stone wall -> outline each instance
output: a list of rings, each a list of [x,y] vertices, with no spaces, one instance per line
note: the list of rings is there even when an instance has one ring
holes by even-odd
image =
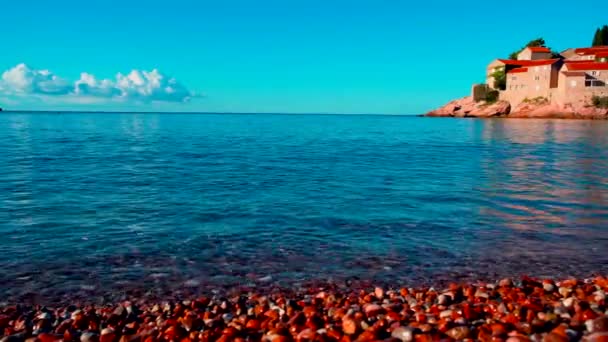
[[[518,92],[500,91],[499,95],[499,99],[510,103],[513,107],[517,107],[526,100],[530,100],[541,97],[545,98],[551,103],[559,104],[560,106],[569,105],[579,108],[590,105],[593,96],[608,96],[608,87],[584,87],[584,77],[582,80],[582,87],[571,87],[567,90],[565,85],[561,88],[549,88],[533,94],[526,92]],[[580,79],[577,83],[577,85],[581,83]]]
[[[489,90],[489,86],[486,84],[476,84],[472,86],[471,96],[475,102],[486,100]]]
[[[570,104],[576,107],[581,107],[592,104],[592,96],[602,96],[600,97],[608,96],[608,87],[585,87],[581,88],[577,88],[573,90],[562,93],[556,101],[557,103],[565,105]]]

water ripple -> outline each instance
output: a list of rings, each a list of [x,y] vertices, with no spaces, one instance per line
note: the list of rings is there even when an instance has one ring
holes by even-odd
[[[0,116],[0,233],[4,238],[0,244],[0,293],[9,298],[39,292],[52,299],[69,293],[101,294],[145,287],[145,291],[176,291],[184,284],[207,286],[232,286],[271,276],[274,281],[288,283],[306,280],[359,278],[380,281],[422,281],[434,279],[527,274],[546,275],[583,275],[607,271],[608,257],[602,252],[608,245],[608,122],[541,120],[451,120],[383,116],[203,115],[119,114],[49,114],[7,113]]]

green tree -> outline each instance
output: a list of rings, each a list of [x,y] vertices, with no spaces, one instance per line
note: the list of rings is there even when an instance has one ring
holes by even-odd
[[[525,46],[528,47],[544,47],[546,44],[545,40],[542,38],[538,38],[536,39],[531,41]]]
[[[510,54],[509,59],[517,59],[517,55],[527,47],[546,47],[546,43],[544,39],[542,38],[539,38],[532,40],[525,45],[525,46],[518,50]]]
[[[504,68],[500,68],[491,74],[490,76],[494,78],[494,88],[501,90],[505,90],[506,88],[506,73]]]
[[[603,41],[602,32],[602,31],[599,27],[596,31],[592,42],[592,46],[601,46]]]
[[[592,46],[608,46],[608,25],[603,25],[602,27],[597,29],[594,35],[593,41],[592,42]]]

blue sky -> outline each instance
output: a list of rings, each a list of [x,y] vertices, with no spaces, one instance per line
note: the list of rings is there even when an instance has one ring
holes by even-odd
[[[527,1],[524,11],[503,2],[478,1],[312,0],[205,1],[107,0],[103,1],[59,0],[2,0],[0,73],[11,70],[0,89],[0,106],[12,109],[162,110],[167,111],[382,113],[397,114],[418,114],[453,98],[467,95],[472,83],[483,81],[485,65],[495,57],[504,57],[531,39],[541,36],[555,49],[589,45],[596,27],[608,23],[608,2],[586,1],[584,14],[573,1]],[[74,94],[74,82],[80,79],[78,94]]]

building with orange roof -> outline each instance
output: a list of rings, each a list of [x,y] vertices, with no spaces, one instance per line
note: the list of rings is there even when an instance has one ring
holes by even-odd
[[[595,60],[600,54],[605,56],[608,52],[608,46],[595,46],[597,47],[579,48],[571,48],[563,51],[560,54],[564,59],[569,60]]]
[[[513,106],[532,99],[542,99],[552,103],[557,103],[561,105],[590,103],[592,96],[608,96],[608,46],[597,46],[599,47],[575,48],[564,50],[558,58],[553,58],[553,53],[546,47],[527,47],[519,53],[516,60],[506,59],[496,59],[489,64],[486,71],[486,83],[488,88],[493,89],[497,88],[494,77],[496,72],[504,72],[506,79],[505,89],[499,89],[499,99],[507,101]]]
[[[517,60],[538,60],[549,59],[553,56],[551,50],[545,47],[525,47],[517,56]]]

